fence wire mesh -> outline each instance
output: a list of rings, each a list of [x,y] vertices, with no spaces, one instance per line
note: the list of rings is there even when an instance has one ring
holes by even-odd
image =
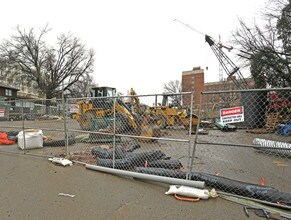
[[[136,96],[104,97],[94,97],[78,99],[56,100],[20,100],[0,103],[0,132],[6,134],[6,139],[16,141],[11,145],[6,145],[4,140],[0,145],[0,151],[5,152],[30,154],[51,157],[65,157],[76,162],[96,165],[142,173],[179,178],[205,181],[207,187],[244,196],[266,200],[272,202],[283,202],[291,207],[291,195],[281,192],[291,192],[291,174],[290,170],[291,162],[291,89],[276,89],[270,90],[229,91],[209,92],[201,93],[200,105],[193,105],[194,93],[163,94]],[[31,142],[29,133],[41,131],[40,138]],[[33,146],[37,142],[41,141],[41,146]],[[23,137],[19,136],[19,132],[23,132]],[[262,189],[262,184],[268,186]]]
[[[81,99],[73,99],[67,100],[68,106],[73,106],[74,111],[71,115],[70,123],[67,123],[68,134],[75,137],[75,144],[69,147],[69,153],[72,159],[76,161],[124,170],[144,172],[151,172],[150,168],[157,168],[175,171],[187,170],[189,166],[189,152],[192,147],[190,143],[191,133],[189,130],[192,125],[190,122],[192,110],[191,93],[185,94],[161,95],[132,96],[112,97],[100,97]],[[197,116],[193,114],[193,120],[196,128],[198,120]]]
[[[1,151],[7,152],[29,154],[33,154],[41,156],[54,156],[58,155],[62,152],[66,152],[65,142],[66,132],[64,128],[65,114],[64,101],[60,100],[18,100],[14,101],[4,101],[0,103],[0,109],[2,110],[2,114],[0,120],[1,133],[6,133],[7,135],[6,139],[13,141],[15,144],[8,144],[2,141],[2,145],[0,147]]]
[[[223,191],[274,202],[281,202],[283,200],[290,205],[290,194],[285,197],[276,191],[291,193],[291,174],[290,170],[291,164],[291,89],[276,89],[274,90],[227,91],[215,92],[205,92],[201,94],[200,108],[199,115],[201,121],[206,120],[211,121],[214,127],[207,129],[207,135],[199,135],[199,131],[203,130],[201,122],[198,127],[196,139],[194,145],[195,153],[191,171],[197,174],[196,179],[200,180],[204,179],[209,186],[214,187]],[[268,188],[261,188],[262,184],[270,187]]]

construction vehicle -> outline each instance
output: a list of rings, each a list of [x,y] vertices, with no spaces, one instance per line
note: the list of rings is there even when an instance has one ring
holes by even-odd
[[[132,87],[130,90],[130,105],[132,109],[132,113],[133,112],[136,114],[140,114],[141,112],[141,104],[139,98],[138,98],[136,93],[134,89]]]
[[[191,118],[189,109],[182,108],[182,106],[178,103],[173,104],[169,104],[168,100],[169,96],[173,96],[173,94],[164,94],[163,97],[162,101],[162,105],[157,105],[149,107],[149,113],[153,118],[157,125],[161,128],[165,128],[168,126],[183,126],[187,129],[191,128],[190,127],[190,122],[192,119],[192,129],[196,128],[196,127],[198,123],[198,116],[194,114],[193,113]],[[210,123],[206,121],[201,121],[201,124],[204,125],[210,126]]]
[[[188,114],[186,110],[181,109],[177,109],[172,107],[166,106],[153,106],[155,107],[150,107],[151,113],[153,115],[155,115],[154,120],[159,127],[161,128],[165,128],[168,126],[184,126],[184,128],[188,130],[190,127],[190,121],[192,121],[192,130],[195,130],[197,126],[199,119],[198,121],[198,117],[196,114],[192,114],[192,118],[191,119],[189,112]],[[211,127],[211,123],[207,121],[203,120],[201,120],[201,127]]]
[[[185,117],[186,115],[182,109],[172,105],[168,103],[168,97],[171,95],[165,94],[163,95],[162,104],[160,105],[157,104],[154,106],[149,107],[149,112],[148,112],[153,118],[157,125],[162,128],[166,128],[168,126],[173,126],[177,124],[179,118],[181,117]]]
[[[91,100],[82,100],[76,103],[79,105],[79,111],[75,114],[73,118],[78,121],[80,125],[83,130],[96,130],[96,123],[104,123],[104,121],[109,120],[113,121],[115,116],[116,122],[115,126],[117,132],[133,132],[138,135],[149,137],[157,136],[159,132],[152,128],[148,123],[147,118],[141,116],[133,113],[130,109],[120,98],[116,97],[116,88],[108,87],[96,87],[91,89]]]
[[[116,101],[116,105],[114,106],[114,101],[112,97],[116,97],[116,88],[108,87],[96,87],[91,89],[91,97],[96,99],[86,100],[82,100],[76,103],[79,105],[79,111],[74,115],[74,119],[78,121],[80,125],[83,130],[90,130],[90,124],[94,118],[99,118],[112,117],[114,113],[114,108],[115,108],[118,117],[122,117],[120,115],[127,117],[128,123],[131,128],[136,129],[137,125],[133,116],[129,109],[124,105],[123,105],[121,101]]]

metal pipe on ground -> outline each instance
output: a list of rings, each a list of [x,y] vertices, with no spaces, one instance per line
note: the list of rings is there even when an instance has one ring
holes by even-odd
[[[219,195],[219,199],[220,198],[237,203],[245,206],[257,209],[262,209],[268,212],[273,213],[279,213],[280,216],[289,219],[291,219],[291,216],[290,211],[266,205],[246,199],[239,198],[234,196],[226,195]]]
[[[159,182],[168,184],[173,185],[181,185],[194,187],[199,188],[205,188],[205,182],[201,181],[197,181],[180,179],[167,177],[151,175],[149,174],[145,174],[128,171],[115,169],[98,166],[94,165],[86,164],[85,168],[90,169],[97,171],[104,172],[117,175],[121,175],[129,177],[151,181]]]

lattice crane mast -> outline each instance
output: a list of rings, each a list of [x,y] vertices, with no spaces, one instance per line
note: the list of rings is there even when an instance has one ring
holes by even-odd
[[[245,79],[240,71],[239,67],[236,66],[230,58],[226,55],[222,49],[223,48],[227,49],[228,51],[232,50],[233,48],[222,44],[221,42],[217,43],[208,35],[202,33],[189,25],[182,22],[176,19],[173,20],[176,21],[191,29],[200,34],[205,36],[205,38],[206,42],[207,42],[217,58],[220,64],[228,76],[234,83],[238,89],[245,90],[249,88],[247,83]]]
[[[226,73],[231,79],[234,83],[238,89],[240,89],[244,90],[249,88],[247,83],[245,79],[240,71],[239,67],[236,66],[233,62],[221,49],[223,47],[229,50],[232,48],[228,47],[227,47],[221,44],[216,43],[210,36],[206,35],[205,34],[205,39],[214,53],[222,67]]]

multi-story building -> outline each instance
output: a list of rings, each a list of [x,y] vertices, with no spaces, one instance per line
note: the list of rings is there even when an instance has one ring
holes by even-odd
[[[21,99],[31,99],[44,98],[44,96],[42,95],[35,82],[32,81],[26,76],[19,74],[13,76],[12,74],[8,74],[6,75],[0,75],[0,83],[3,85],[9,86],[17,89],[18,90],[17,95],[18,96],[14,98]]]
[[[194,91],[194,98],[193,96],[194,101],[194,105],[199,104],[199,100],[200,94],[203,90],[204,92],[204,70],[199,67],[194,67],[192,70],[188,71],[183,71],[182,74],[182,92],[190,92]],[[183,97],[183,105],[185,106],[189,106],[190,104],[190,99],[185,97]]]
[[[239,89],[229,76],[225,81],[214,82],[210,82],[204,83],[204,70],[199,67],[195,67],[191,70],[182,72],[182,92],[194,92],[193,102],[194,104],[193,108],[196,108],[200,103],[200,96],[201,92],[206,91],[204,92],[211,91],[226,91],[237,90]],[[240,100],[240,93],[236,93],[234,94],[228,93],[228,95],[213,95],[205,96],[203,100],[203,104],[208,103],[219,103],[227,101],[234,100]],[[249,88],[251,89],[255,87],[255,81],[251,78],[246,78],[245,80],[247,83]],[[190,99],[183,99],[183,106],[189,106],[190,102]]]
[[[16,99],[17,95],[17,90],[19,89],[11,86],[8,86],[4,84],[0,83],[0,101],[4,101],[8,100],[8,101]]]

